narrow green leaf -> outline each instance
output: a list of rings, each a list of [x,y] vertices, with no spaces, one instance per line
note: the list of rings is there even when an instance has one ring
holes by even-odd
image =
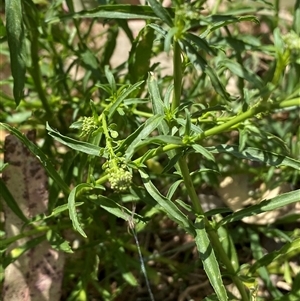
[[[216,53],[215,49],[211,48],[205,39],[202,39],[201,37],[194,35],[196,34],[189,33],[185,33],[185,35],[184,35],[188,41],[191,41],[195,43],[195,45],[200,49],[198,50],[202,50],[211,55],[215,56],[216,54]]]
[[[0,43],[5,41],[6,35],[6,29],[2,19],[0,17]]]
[[[86,71],[90,71],[93,75],[93,76],[99,80],[101,80],[103,77],[103,72],[100,71],[99,65],[100,65],[99,61],[97,57],[90,49],[86,48],[77,53],[80,58],[80,60]]]
[[[150,58],[151,60],[153,42],[155,37],[153,28],[147,26],[142,30],[141,30],[138,36],[134,41],[130,52],[129,63],[129,71],[131,82],[136,82],[140,80],[140,79],[144,79],[147,75],[147,73],[150,68]]]
[[[114,253],[114,257],[116,261],[116,264],[120,270],[123,278],[129,285],[134,286],[138,286],[138,283],[135,277],[132,272],[129,271],[128,262],[129,261],[123,259],[126,258],[126,254],[124,254],[124,250],[122,248],[118,248]]]
[[[145,125],[146,124],[142,124],[132,133],[124,140],[122,141],[116,151],[117,152],[125,153],[123,152],[127,151],[128,146],[132,144],[132,143],[140,134],[143,129],[144,129]]]
[[[136,147],[142,140],[146,138],[156,129],[163,119],[164,117],[160,115],[156,115],[148,119],[145,123],[145,125],[142,130],[138,135],[131,143],[126,151],[125,157],[128,159],[130,159],[134,153]]]
[[[68,199],[68,203],[69,215],[72,222],[73,228],[79,232],[83,237],[87,237],[79,222],[76,209],[76,195],[83,190],[90,189],[92,188],[91,184],[86,183],[82,183],[73,188],[73,189],[69,195]]]
[[[216,294],[212,294],[214,295],[211,295],[205,298],[203,301],[219,301],[218,296]]]
[[[230,260],[232,266],[236,273],[239,269],[239,260],[233,240],[229,231],[227,228],[220,226],[217,230],[218,235],[223,248],[227,255]]]
[[[6,203],[9,208],[13,211],[16,216],[20,218],[23,222],[27,223],[29,222],[27,218],[25,216],[22,211],[19,207],[13,196],[12,196],[10,192],[7,188],[5,184],[2,179],[1,177],[0,180],[0,189],[1,195],[3,199]]]
[[[188,110],[189,109],[185,109],[186,117],[184,131],[184,136],[190,136],[191,134],[191,116]]]
[[[141,85],[142,85],[144,81],[139,81],[141,82],[138,82],[124,90],[123,91],[121,94],[115,101],[111,106],[109,109],[108,118],[111,118],[121,103],[134,91]]]
[[[116,23],[115,26],[109,26],[109,27],[106,33],[107,39],[107,40],[103,47],[104,48],[103,51],[101,59],[101,64],[104,65],[109,65],[110,61],[116,47],[117,43],[117,37],[119,33],[119,27]]]
[[[215,159],[214,157],[207,149],[202,146],[198,144],[193,144],[192,147],[196,152],[196,153],[200,153],[201,154],[206,158],[209,160],[214,161],[215,163]]]
[[[23,23],[22,11],[22,7],[21,0],[5,0],[6,24],[6,30],[9,48],[10,54],[11,70],[14,82],[13,92],[16,104],[18,105],[23,97],[23,92],[25,80],[25,74],[26,70],[25,61],[25,39]]]
[[[168,110],[170,109],[170,105],[172,98],[173,94],[174,86],[172,83],[171,85],[169,85],[165,93],[164,94],[164,99],[163,101],[165,109]]]
[[[168,31],[167,31],[160,26],[156,24],[152,23],[148,25],[148,26],[152,28],[164,37],[166,37],[168,33]]]
[[[222,59],[220,62],[219,66],[223,66],[229,69],[231,72],[239,77],[244,79],[253,84],[255,88],[262,89],[264,88],[264,84],[262,80],[254,73],[247,69],[246,67],[242,66],[238,63],[232,60],[226,59]]]
[[[213,86],[217,93],[221,95],[225,100],[229,100],[229,95],[222,83],[220,81],[217,75],[212,67],[208,65],[205,59],[200,55],[198,50],[187,40],[183,38],[180,43],[181,48],[185,51],[189,59],[194,66],[199,69],[206,73],[209,77]]]
[[[156,15],[164,22],[169,26],[171,27],[173,26],[173,22],[171,17],[168,11],[163,7],[159,1],[155,0],[148,0],[148,2]]]
[[[46,155],[42,152],[40,148],[32,142],[24,135],[15,128],[14,128],[7,124],[3,123],[0,122],[0,126],[2,126],[9,132],[17,137],[31,152],[33,154],[37,157],[49,175],[55,182],[64,192],[64,193],[69,194],[70,191],[68,186],[65,183],[54,167],[51,162]]]
[[[261,244],[261,240],[259,235],[260,234],[255,231],[249,228],[247,232],[248,232],[252,253],[255,260],[260,260],[258,259],[263,258],[264,254],[263,246]],[[273,298],[279,297],[283,295],[282,294],[276,287],[271,280],[270,274],[266,266],[261,266],[257,271],[260,277]],[[251,278],[251,275],[248,271],[247,273]]]
[[[147,83],[148,87],[151,101],[152,105],[153,114],[156,115],[158,114],[164,116],[165,112],[165,107],[164,103],[161,98],[159,89],[156,77],[151,73],[150,72],[148,78]],[[158,130],[160,134],[165,135],[169,132],[169,127],[166,122],[167,121],[161,121],[163,122],[159,125]]]
[[[80,130],[82,128],[83,122],[82,120],[78,120],[74,122],[69,126],[69,128],[74,129]]]
[[[208,296],[204,299],[202,300],[205,301],[219,301],[219,299],[217,295],[216,294],[212,294]],[[227,294],[229,298],[230,301],[237,301],[237,300],[236,296],[231,293],[231,292],[227,290]]]
[[[132,42],[134,39],[134,35],[131,28],[129,26],[127,21],[122,19],[118,19],[117,21],[116,19],[116,22],[118,26],[117,26],[118,28],[123,30],[130,42]]]
[[[300,299],[300,292],[298,288],[296,290],[292,291],[289,292],[283,295],[282,297],[274,299],[274,301],[299,301]]]
[[[154,144],[163,146],[164,145],[170,144],[183,145],[183,143],[181,138],[177,136],[159,135],[158,136],[150,137],[149,137],[143,140],[136,144],[135,149],[135,151],[147,145]]]
[[[227,293],[223,283],[218,262],[206,231],[203,217],[197,217],[194,225],[196,233],[195,240],[199,254],[203,264],[204,269],[214,290],[218,297],[218,300],[223,301],[229,300],[228,299]]]
[[[273,166],[288,166],[300,170],[300,161],[286,156],[280,155],[267,151],[255,148],[250,147],[245,149],[241,152],[239,151],[239,147],[235,145],[228,145],[225,144],[212,147],[205,148],[212,153],[228,153],[238,158],[247,159],[253,161],[263,162],[264,163]]]
[[[69,244],[69,242],[67,241],[61,236],[57,232],[50,229],[46,234],[46,237],[48,241],[54,249],[68,253],[73,253],[73,251]]]
[[[199,127],[196,125],[192,123],[191,124],[191,129],[193,133],[195,133],[199,134],[203,132],[203,130]],[[175,119],[178,123],[179,124],[183,126],[185,126],[186,121],[182,118],[175,118]]]
[[[45,235],[41,235],[41,236],[34,238],[29,241],[28,241],[21,246],[16,247],[11,250],[10,251],[4,258],[3,262],[2,263],[2,268],[4,268],[4,269],[10,264],[14,262],[23,254],[27,251],[33,248],[44,241],[45,239]]]
[[[180,180],[178,180],[171,185],[166,196],[169,199],[171,199],[173,196],[178,187],[183,181],[181,178]]]
[[[175,199],[174,202],[179,205],[179,209],[183,208],[188,214],[194,215],[194,211],[191,205],[186,203],[185,201],[179,199]],[[180,181],[183,182],[183,180]]]
[[[281,249],[267,254],[258,260],[250,267],[249,272],[249,273],[253,274],[258,268],[267,266],[273,262],[277,261],[281,262],[282,261],[287,260],[293,256],[299,255],[300,251],[300,238],[298,238],[291,242],[287,242]]]
[[[56,216],[65,211],[68,210],[68,204],[63,204],[65,205],[61,205],[57,207],[52,210],[51,214],[43,218],[46,219]],[[84,204],[84,202],[77,202],[76,204],[75,202],[75,207],[78,207]]]
[[[177,152],[177,154],[174,150],[174,152],[170,151],[172,152],[168,152],[169,160],[162,173],[165,174],[170,171],[171,168],[175,167],[178,170],[176,171],[180,171],[180,170],[177,165],[178,165],[178,161],[182,156],[182,152]]]
[[[196,104],[198,103],[192,105],[197,108],[197,110],[196,112],[192,114],[192,118],[197,118],[204,115],[205,113],[210,112],[219,111],[223,111],[227,110],[226,106],[218,104],[219,105],[215,105],[208,107],[204,106],[201,104]]]
[[[245,149],[247,140],[248,140],[248,132],[246,128],[242,128],[244,129],[239,129],[239,152],[241,152]]]
[[[273,33],[274,39],[274,44],[277,55],[281,62],[281,64],[284,64],[283,54],[285,50],[285,44],[283,39],[282,36],[281,30],[277,27],[278,28],[275,28]]]
[[[226,100],[230,100],[230,96],[226,89],[219,79],[218,75],[217,74],[214,69],[210,66],[207,66],[205,70],[204,71],[209,77],[216,92],[220,95]]]
[[[81,161],[79,158],[79,153],[76,154],[75,155],[71,149],[70,151],[66,152],[63,157],[63,162],[62,162],[58,171],[62,181],[65,181],[68,186],[70,182],[70,178],[72,174],[73,164],[79,160]],[[57,203],[59,200],[60,189],[60,184],[55,181],[53,181],[49,188],[49,199],[48,206],[49,214],[55,208]],[[66,195],[69,195],[70,191],[69,187],[67,192],[63,193]]]
[[[193,231],[189,222],[188,217],[184,215],[176,205],[169,199],[160,194],[160,193],[150,180],[150,179],[147,173],[146,173],[141,169],[140,168],[139,172],[141,176],[142,180],[147,191],[154,200],[160,205],[162,210],[168,215],[170,219],[174,220],[176,222],[184,229],[188,232],[192,234],[193,234]]]
[[[146,166],[142,163],[144,163],[148,160],[154,157],[155,156],[154,154],[159,150],[157,149],[161,149],[161,147],[156,147],[158,148],[153,148],[146,151],[143,155],[143,156],[134,161],[134,163],[137,163],[139,167],[144,167]]]
[[[231,15],[228,14],[224,15],[212,15],[208,17],[206,17],[205,22],[206,23],[210,24],[210,26],[208,26],[207,30],[201,34],[201,37],[204,38],[212,32],[222,27],[226,26],[230,24],[238,23],[242,21],[248,21],[252,22],[259,23],[259,21],[255,16],[249,15],[243,16],[239,16],[237,17],[232,14],[235,12],[231,12]],[[247,10],[242,11],[235,10],[236,15],[237,14],[244,14],[249,12],[253,12],[253,9]]]
[[[216,216],[214,215],[221,214],[228,214],[232,213],[232,210],[227,207],[219,207],[221,208],[212,209],[208,211],[206,211],[204,215],[207,217]]]
[[[300,189],[298,190],[297,190],[282,194],[271,199],[267,200],[265,200],[256,205],[254,205],[236,212],[232,214],[225,217],[219,224],[222,225],[236,221],[240,220],[245,217],[259,214],[265,212],[274,210],[293,203],[300,201]]]
[[[117,91],[117,88],[115,80],[113,75],[107,64],[105,67],[105,75],[111,88],[113,93]]]
[[[172,27],[174,28],[169,29],[167,35],[165,36],[164,43],[164,51],[167,53],[169,53],[173,43],[173,38],[178,32],[178,28],[176,27]]]
[[[46,127],[47,131],[48,129],[48,134],[56,140],[74,150],[85,153],[90,155],[99,156],[100,152],[104,149],[96,145],[89,143],[77,140],[74,139],[63,135],[51,128],[47,122]]]
[[[98,195],[97,198],[90,198],[89,200],[102,208],[113,215],[126,221],[132,216],[132,212],[130,210],[123,206],[119,205],[116,201],[101,195]],[[142,221],[142,217],[134,213],[133,217],[136,222]]]
[[[157,16],[149,6],[135,5],[137,6],[129,5],[101,5],[96,8],[89,10],[85,10],[75,13],[64,15],[51,17],[45,21],[51,23],[61,22],[62,21],[72,19],[92,18],[115,19],[138,19],[155,20],[159,20],[158,16]]]
[[[8,163],[4,163],[0,168],[0,172],[1,174],[4,170],[9,164]]]

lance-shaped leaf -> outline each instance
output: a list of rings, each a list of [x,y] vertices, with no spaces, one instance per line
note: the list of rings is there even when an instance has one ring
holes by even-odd
[[[162,6],[159,1],[155,0],[148,0],[149,3],[155,14],[164,22],[169,26],[171,27],[173,26],[173,22],[171,17],[167,9]]]
[[[16,103],[18,106],[23,96],[23,92],[25,80],[25,73],[26,69],[25,62],[25,40],[23,23],[22,10],[22,0],[5,0],[6,24],[6,30],[9,48],[10,54],[11,70],[14,81],[13,93]]]
[[[153,184],[150,179],[147,173],[140,169],[139,171],[145,187],[147,191],[150,195],[161,207],[161,208],[169,217],[171,219],[178,223],[181,227],[190,233],[193,234],[193,229],[189,222],[188,217],[184,215],[172,200],[169,199],[162,195]]]
[[[78,12],[65,15],[58,16],[52,17],[46,20],[46,22],[53,23],[71,19],[93,18],[114,19],[144,19],[148,20],[150,19],[155,20],[159,20],[159,18],[149,6],[145,6],[139,5],[140,6],[124,5],[101,5],[96,8],[89,10],[85,10]]]
[[[141,85],[142,85],[144,81],[139,81],[141,82],[138,82],[133,85],[128,87],[128,88],[123,90],[121,94],[115,101],[111,106],[108,111],[108,118],[111,118],[121,103],[134,91]]]
[[[182,39],[179,44],[180,44],[181,48],[185,51],[189,59],[194,66],[199,69],[206,73],[209,77],[213,86],[217,93],[221,95],[225,100],[229,100],[229,95],[224,86],[219,79],[218,76],[212,67],[208,65],[208,64],[204,58],[200,55],[198,50],[186,39]]]
[[[249,270],[249,273],[253,274],[258,268],[267,266],[273,262],[279,261],[280,262],[284,262],[282,261],[288,260],[292,257],[297,256],[300,252],[300,238],[297,238],[291,242],[287,242],[281,249],[267,254],[261,258],[252,265]]]
[[[77,213],[76,202],[76,196],[81,192],[88,189],[92,189],[92,185],[87,183],[82,183],[73,188],[73,189],[69,195],[68,199],[68,203],[69,215],[73,225],[73,228],[80,233],[83,237],[87,237],[83,229],[80,224]]]
[[[280,208],[296,202],[300,201],[300,189],[297,190],[282,194],[273,198],[269,200],[265,200],[260,203],[241,210],[234,213],[225,217],[221,222],[220,220],[220,225],[222,225],[243,219],[245,217],[255,215]]]
[[[194,225],[196,233],[195,240],[200,257],[203,264],[204,269],[214,290],[218,297],[218,300],[223,301],[229,300],[226,292],[222,279],[218,262],[211,244],[207,233],[205,227],[204,218],[199,216],[196,220]]]
[[[131,143],[126,151],[125,157],[128,159],[130,159],[134,153],[136,147],[142,140],[147,138],[159,125],[163,119],[164,117],[160,115],[157,115],[150,118],[146,121],[144,126],[143,128]]]
[[[239,147],[235,145],[228,145],[224,144],[206,148],[209,152],[214,153],[228,153],[238,158],[261,162],[273,166],[288,166],[300,170],[300,161],[286,156],[277,154],[267,151],[255,148],[250,147],[246,148],[242,151],[239,151]]]
[[[257,88],[260,90],[262,90],[264,86],[264,84],[262,80],[256,74],[245,67],[240,65],[240,64],[232,60],[227,59],[223,59],[220,63],[219,65],[228,68],[232,73],[241,78],[242,78],[251,83]]]
[[[47,122],[46,126],[47,131],[48,129],[48,134],[56,140],[74,150],[85,153],[90,155],[99,156],[101,151],[104,149],[96,145],[71,138],[63,135],[51,128]]]

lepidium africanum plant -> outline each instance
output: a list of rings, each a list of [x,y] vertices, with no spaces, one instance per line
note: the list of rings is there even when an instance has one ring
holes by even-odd
[[[241,265],[228,228],[231,223],[239,221],[245,217],[280,208],[299,201],[299,190],[288,192],[236,212],[225,212],[224,208],[205,212],[197,186],[200,179],[216,180],[215,174],[222,173],[222,155],[240,159],[240,168],[255,161],[271,169],[276,168],[297,183],[300,163],[297,159],[297,146],[287,151],[285,141],[279,137],[268,140],[269,134],[260,129],[259,124],[277,112],[297,112],[299,105],[299,85],[295,81],[299,76],[299,16],[299,1],[295,4],[296,11],[294,24],[289,33],[282,35],[277,26],[273,33],[273,45],[266,47],[254,36],[234,36],[241,23],[254,24],[260,22],[251,9],[240,12],[238,6],[225,14],[216,14],[220,0],[211,13],[203,13],[204,1],[172,1],[172,8],[165,8],[158,1],[150,0],[149,6],[105,5],[81,13],[57,14],[53,9],[48,15],[44,27],[73,20],[78,32],[79,20],[86,18],[124,19],[137,18],[146,20],[146,25],[133,41],[128,63],[129,74],[121,75],[120,70],[112,70],[103,62],[99,62],[99,68],[104,72],[97,78],[97,67],[88,70],[90,78],[86,78],[85,85],[92,79],[93,84],[87,92],[91,99],[85,102],[84,116],[75,116],[69,132],[62,126],[63,133],[58,129],[61,123],[49,118],[46,127],[47,133],[55,140],[68,147],[72,156],[62,164],[59,174],[41,148],[33,145],[16,129],[3,122],[3,127],[22,140],[41,161],[53,182],[50,192],[57,197],[50,200],[49,214],[67,225],[65,213],[67,209],[73,228],[83,237],[78,239],[81,244],[75,252],[85,252],[89,259],[68,300],[88,300],[90,282],[102,298],[110,300],[122,293],[122,284],[113,295],[96,282],[99,263],[104,251],[104,260],[115,261],[125,282],[136,287],[137,281],[131,269],[140,263],[124,263],[125,249],[130,247],[116,233],[116,218],[120,218],[129,223],[134,235],[147,227],[147,223],[161,213],[171,220],[194,239],[202,266],[214,291],[206,300],[255,300],[258,289],[258,275],[273,261],[299,254],[299,238],[286,240],[284,247],[257,260],[253,266]],[[158,66],[150,64],[150,57],[162,50],[172,55],[173,73],[171,77],[161,78]],[[255,53],[264,52],[273,58],[262,78],[254,71]],[[13,69],[15,84],[14,97],[19,103],[22,84],[19,74],[23,69]],[[147,251],[142,250],[140,257],[143,272],[147,282],[150,277],[149,296],[153,301],[156,296],[151,291],[151,270],[142,264]],[[267,286],[275,300],[283,300],[282,294],[269,282]],[[235,79],[237,90],[232,96],[226,91],[230,77]],[[231,281],[237,289],[236,297],[227,290],[224,279]],[[109,232],[105,229],[99,217],[104,212],[108,217]],[[91,66],[90,62],[98,62],[87,56],[91,54],[87,49],[83,58],[85,66]],[[227,143],[231,133],[239,132],[239,142]],[[137,202],[137,209],[134,214],[127,202]],[[58,195],[63,192],[68,204],[61,204]],[[46,121],[52,107],[45,105]],[[109,244],[101,244],[98,235]],[[112,267],[106,267],[106,273],[112,273]],[[36,76],[35,84],[41,88]],[[293,289],[287,297],[292,298]],[[74,101],[79,110],[84,110]],[[44,95],[40,89],[37,94]]]

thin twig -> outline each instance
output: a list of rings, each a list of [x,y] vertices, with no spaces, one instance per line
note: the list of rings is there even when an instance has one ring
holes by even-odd
[[[132,212],[132,216],[128,216],[128,225],[132,233],[135,240],[139,256],[141,267],[142,272],[144,276],[147,288],[151,301],[155,301],[150,285],[150,284],[146,270],[145,265],[141,251],[140,246],[135,228],[134,218],[133,218],[135,211],[135,204],[133,204]]]

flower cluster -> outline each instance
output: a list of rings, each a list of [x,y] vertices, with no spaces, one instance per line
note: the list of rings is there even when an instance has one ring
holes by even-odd
[[[84,117],[82,121],[82,129],[81,136],[85,136],[91,133],[97,129],[98,127],[98,126],[95,121],[93,117]]]
[[[115,172],[110,173],[109,181],[113,190],[116,190],[121,192],[126,190],[131,186],[132,178],[132,174],[128,171],[121,168],[118,168],[120,169],[113,171]]]
[[[119,165],[120,161],[118,162],[117,163],[117,159],[113,159],[109,164],[108,172],[109,176],[109,180],[112,189],[117,191],[122,192],[126,190],[131,186],[132,180],[132,174],[131,172],[127,170],[126,164],[122,163],[123,164]]]
[[[292,31],[283,36],[283,38],[289,49],[294,50],[300,50],[300,39],[298,35],[293,31]]]

